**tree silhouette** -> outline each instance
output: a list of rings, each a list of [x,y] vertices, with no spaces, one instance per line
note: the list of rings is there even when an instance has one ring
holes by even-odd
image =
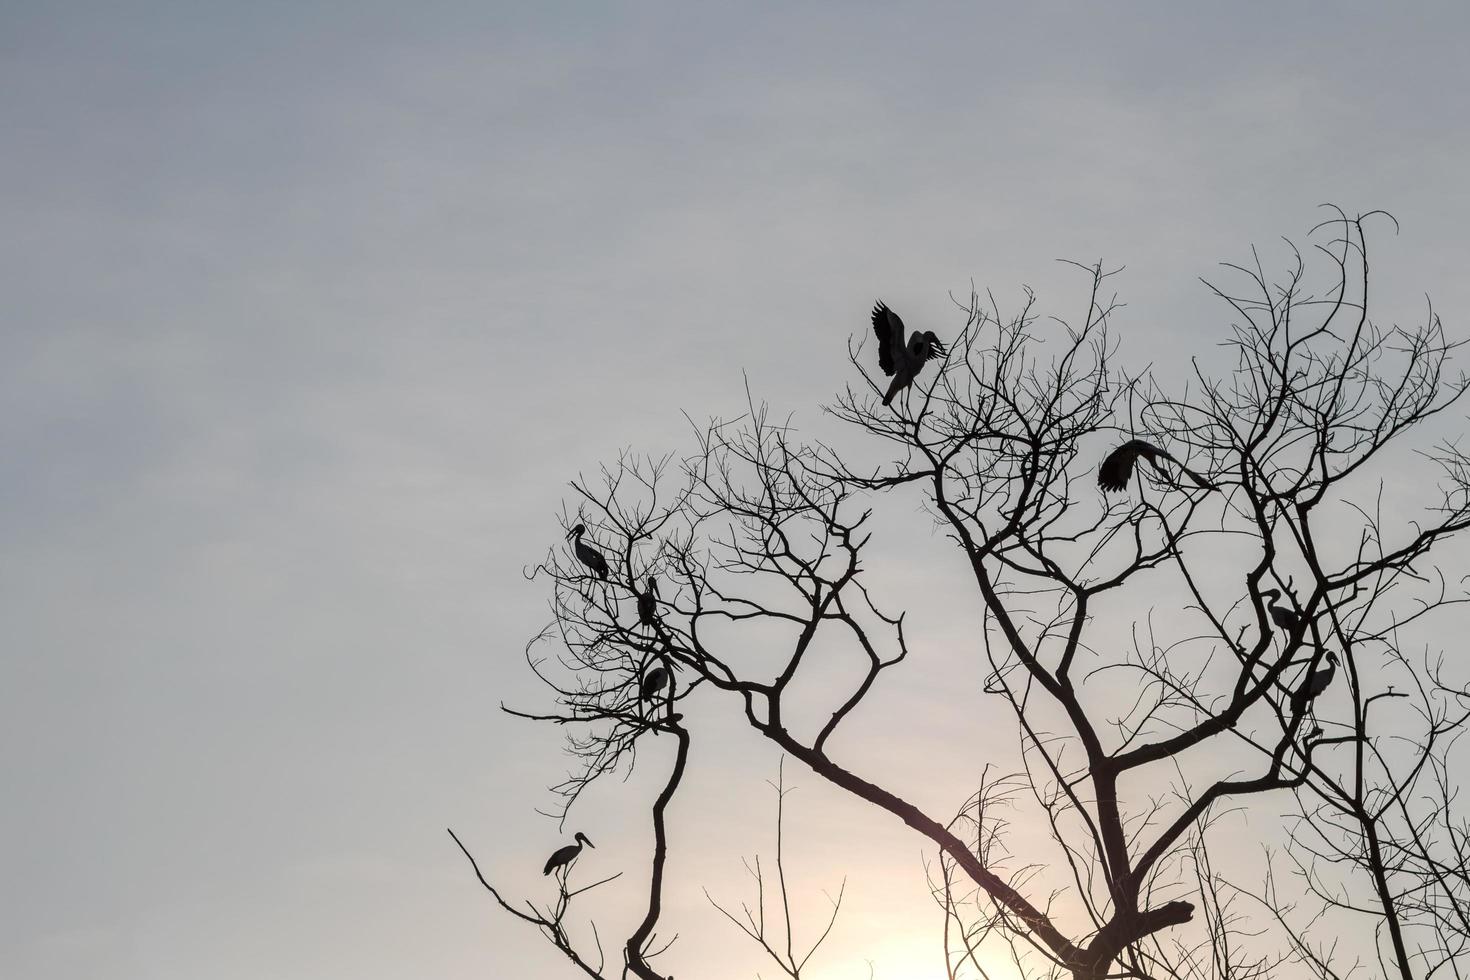
[[[848,349],[856,378],[827,410],[858,435],[858,451],[805,440],[752,400],[744,417],[699,426],[689,455],[651,459],[625,453],[574,489],[563,527],[583,524],[611,567],[606,581],[559,548],[530,573],[552,589],[554,623],[528,647],[528,662],[555,695],[555,708],[522,716],[565,727],[580,768],[555,788],[563,815],[592,780],[632,765],[644,738],[672,737],[678,753],[652,815],[656,842],[647,915],[624,946],[622,973],[651,979],[666,862],[665,812],[690,756],[686,703],[735,706],[748,726],[823,780],[896,817],[938,850],[929,883],[942,908],[949,975],[982,974],[979,944],[1001,943],[1019,976],[1254,977],[1287,965],[1304,976],[1339,977],[1334,911],[1372,920],[1384,973],[1427,978],[1470,948],[1470,829],[1456,807],[1455,744],[1470,711],[1470,691],[1429,657],[1411,658],[1401,645],[1424,618],[1463,600],[1430,557],[1470,524],[1470,460],[1450,441],[1432,441],[1435,418],[1460,400],[1468,381],[1448,368],[1453,349],[1432,309],[1417,327],[1381,327],[1369,314],[1368,224],[1390,218],[1334,212],[1279,278],[1268,277],[1258,256],[1206,286],[1231,317],[1218,354],[1179,379],[1117,369],[1108,271],[1087,265],[1088,306],[1074,323],[1042,321],[1029,290],[1019,312],[1005,316],[993,298],[971,295],[960,334],[890,407],[867,335]],[[988,667],[983,690],[952,695],[1006,708],[1016,735],[1014,775],[987,778],[950,819],[926,812],[832,745],[885,675],[912,661],[903,611],[879,603],[863,561],[874,509],[894,497],[917,502],[960,555],[984,620],[973,649]],[[1217,821],[1243,809],[1284,824],[1288,860],[1252,881],[1218,859]],[[1438,472],[1430,506],[1410,518],[1381,479],[1410,458]],[[796,679],[820,671],[838,655],[863,665],[847,688],[829,679],[819,713],[789,697]],[[1098,490],[1098,463],[1133,438],[1164,451],[1142,454],[1123,493]],[[1016,856],[1006,816],[1021,809],[1050,830],[1050,852]],[[557,916],[535,922],[588,975],[610,975],[570,947]],[[1343,666],[1315,698],[1302,691],[1331,653]],[[662,583],[654,617],[636,614],[650,575]],[[644,676],[663,665],[670,679],[651,699],[639,696]]]

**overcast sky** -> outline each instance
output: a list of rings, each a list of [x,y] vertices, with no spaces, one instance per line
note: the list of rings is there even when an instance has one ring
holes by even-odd
[[[0,880],[0,975],[28,979],[564,977],[554,959],[486,902],[442,829],[452,824],[511,889],[541,895],[540,862],[566,837],[535,811],[564,767],[555,734],[502,716],[497,703],[538,704],[520,651],[546,618],[545,588],[521,575],[554,541],[566,481],[622,448],[678,449],[690,414],[734,414],[745,385],[809,425],[847,376],[843,353],[877,295],[944,337],[961,326],[948,293],[1037,286],[1047,312],[1072,313],[1084,297],[1057,257],[1121,264],[1123,356],[1134,366],[1210,351],[1228,318],[1196,281],[1219,263],[1306,233],[1323,202],[1393,211],[1404,229],[1377,246],[1384,321],[1413,319],[1429,293],[1455,338],[1470,338],[1469,17],[1462,4],[1219,4],[1190,14],[1178,3],[999,6],[978,4],[0,3]],[[937,970],[917,840],[791,769],[800,887],[814,895],[848,877],[849,908],[822,977],[916,979]],[[761,780],[774,774],[774,754],[743,735],[700,754],[679,807],[674,915],[689,973],[710,980],[752,976],[757,963],[705,906],[699,888],[744,898],[739,857],[771,847]],[[973,771],[950,783],[932,750],[973,720],[946,708],[954,677],[928,675],[920,655],[890,696],[923,720],[857,745],[876,773],[906,774],[941,812],[968,794]],[[596,869],[643,874],[653,759],[631,782],[603,787],[569,826],[594,838]],[[912,567],[894,581],[930,589]]]

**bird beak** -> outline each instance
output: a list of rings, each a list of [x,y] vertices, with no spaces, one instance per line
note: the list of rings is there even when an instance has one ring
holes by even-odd
[[[588,839],[583,835],[582,840],[587,846],[595,849],[595,845]]]

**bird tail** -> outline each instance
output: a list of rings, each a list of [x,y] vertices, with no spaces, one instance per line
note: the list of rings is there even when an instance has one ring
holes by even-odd
[[[1155,447],[1155,455],[1172,463],[1192,480],[1200,489],[1213,490],[1217,489],[1216,485],[1210,482],[1165,450]],[[1161,468],[1151,460],[1156,471],[1163,472]]]
[[[1212,490],[1218,489],[1215,484],[1210,482],[1190,468],[1180,463],[1179,468],[1192,479],[1201,489]]]

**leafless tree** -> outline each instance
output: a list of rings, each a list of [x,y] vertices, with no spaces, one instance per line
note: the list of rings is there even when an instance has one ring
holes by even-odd
[[[720,903],[706,890],[707,900],[745,936],[755,943],[782,972],[793,980],[801,980],[806,965],[829,937],[840,912],[846,884],[844,878],[836,896],[828,895],[832,910],[819,933],[803,951],[796,937],[784,856],[784,827],[785,797],[794,790],[785,784],[783,758],[778,768],[778,781],[772,785],[777,797],[774,895],[770,902],[775,911],[768,916],[767,879],[759,855],[745,863],[746,870],[756,884],[756,898],[753,904],[743,902],[738,916]]]
[[[980,968],[979,944],[1001,943],[1018,975],[1253,978],[1283,963],[1334,978],[1330,919],[1299,904],[1309,900],[1374,921],[1383,972],[1408,978],[1456,971],[1466,945],[1467,833],[1451,757],[1470,702],[1461,683],[1400,652],[1428,618],[1463,599],[1432,562],[1445,543],[1470,526],[1470,461],[1451,440],[1430,439],[1468,383],[1449,369],[1454,350],[1431,307],[1417,327],[1382,326],[1369,314],[1368,228],[1390,218],[1333,213],[1278,277],[1257,256],[1206,285],[1230,319],[1219,355],[1175,379],[1118,369],[1110,325],[1119,311],[1103,266],[1077,266],[1088,285],[1085,307],[1073,322],[1042,320],[1032,294],[1009,316],[992,296],[971,295],[950,353],[887,409],[866,343],[848,348],[856,379],[827,410],[859,437],[856,450],[803,439],[753,400],[742,418],[697,426],[694,450],[680,460],[625,456],[574,486],[564,524],[585,523],[613,569],[606,582],[557,548],[529,574],[550,583],[555,621],[528,656],[556,696],[556,709],[526,716],[568,727],[580,769],[556,788],[566,808],[593,779],[633,764],[643,739],[673,736],[679,751],[653,816],[656,842],[648,916],[625,946],[625,971],[646,978],[667,855],[662,819],[688,759],[690,735],[678,710],[695,690],[727,696],[751,728],[822,779],[902,821],[938,851],[929,879],[944,912],[951,975]],[[878,602],[863,564],[873,509],[894,495],[918,502],[962,558],[984,621],[974,648],[989,672],[980,698],[1005,707],[1016,729],[1015,777],[986,780],[950,822],[925,812],[833,748],[867,695],[910,656],[904,613]],[[1294,898],[1281,895],[1281,871],[1249,882],[1211,862],[1211,825],[1243,811],[1271,819],[1294,807],[1286,853],[1295,857]],[[862,671],[817,714],[788,698],[796,677],[822,671],[833,656],[856,657]],[[1097,462],[1127,438],[1149,442],[1127,491],[1107,497],[1096,490]],[[1404,517],[1406,488],[1384,486],[1381,477],[1416,457],[1440,482],[1421,514]],[[1002,813],[1021,807],[1050,827],[1051,853],[1012,855]],[[649,575],[665,585],[651,624],[632,614]],[[655,664],[671,668],[672,683],[648,700],[641,681]],[[1340,661],[1335,682],[1309,692],[1311,676]]]
[[[1440,662],[1413,662],[1390,643],[1382,650],[1382,690],[1364,695],[1359,681],[1351,689],[1354,710],[1336,736],[1352,747],[1336,765],[1313,769],[1296,800],[1298,811],[1290,821],[1291,834],[1282,852],[1290,873],[1307,893],[1283,905],[1273,878],[1254,891],[1236,883],[1230,887],[1251,897],[1280,923],[1292,946],[1320,977],[1343,976],[1353,968],[1339,964],[1331,949],[1315,942],[1310,924],[1333,920],[1348,923],[1367,917],[1377,935],[1378,968],[1385,976],[1466,976],[1470,950],[1470,825],[1457,804],[1464,774],[1470,771],[1460,740],[1470,716],[1470,690],[1446,686]]]

